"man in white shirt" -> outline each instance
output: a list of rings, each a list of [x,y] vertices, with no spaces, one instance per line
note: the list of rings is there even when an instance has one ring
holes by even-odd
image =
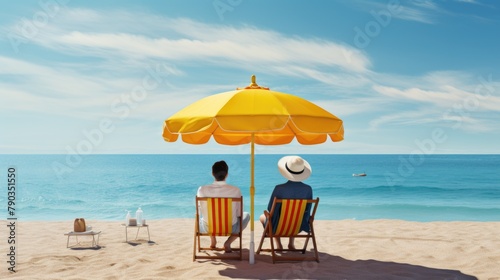
[[[198,197],[227,197],[238,198],[242,196],[239,188],[228,184],[225,181],[228,175],[228,166],[225,161],[218,161],[213,164],[212,169],[212,174],[215,180],[212,184],[199,187],[197,194]],[[237,232],[239,229],[239,218],[242,214],[243,225],[242,223],[242,229],[245,229],[248,224],[250,218],[249,213],[245,212],[242,213],[242,209],[240,209],[240,204],[236,202],[233,202],[232,212],[232,218],[233,232]],[[208,217],[208,211],[206,206],[206,202],[201,202],[199,206],[200,211],[202,214],[202,218],[200,219],[200,232],[207,232],[208,226],[207,222],[203,218],[204,217]],[[238,237],[230,236],[223,245],[226,252],[231,252],[231,243]],[[215,236],[211,236],[211,248],[216,248],[217,241]]]

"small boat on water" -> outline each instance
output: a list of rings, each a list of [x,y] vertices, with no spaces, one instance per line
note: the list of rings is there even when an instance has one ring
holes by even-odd
[[[362,177],[367,176],[367,174],[363,172],[364,173],[359,173],[355,174],[357,173],[352,174],[352,176],[357,177]]]

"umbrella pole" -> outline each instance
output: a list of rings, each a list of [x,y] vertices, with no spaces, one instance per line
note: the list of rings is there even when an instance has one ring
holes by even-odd
[[[252,133],[251,140],[251,176],[250,197],[250,225],[251,233],[250,240],[249,261],[250,265],[255,263],[255,254],[254,233],[254,197],[255,193],[254,180],[254,133]]]

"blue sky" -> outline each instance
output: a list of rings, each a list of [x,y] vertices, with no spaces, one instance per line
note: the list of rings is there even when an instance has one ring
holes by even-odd
[[[249,153],[248,145],[236,147],[218,145],[213,142],[201,146],[164,142],[161,133],[164,120],[187,105],[205,96],[249,85],[251,75],[255,74],[260,85],[306,98],[333,113],[344,121],[345,141],[304,147],[296,143],[275,147],[257,146],[256,153],[399,153],[403,154],[480,153],[499,153],[500,126],[500,5],[495,1],[471,0],[427,1],[260,1],[238,0],[188,1],[104,1],[41,0],[37,1],[10,1],[3,4],[0,17],[0,153],[56,153],[60,154],[139,153]]]

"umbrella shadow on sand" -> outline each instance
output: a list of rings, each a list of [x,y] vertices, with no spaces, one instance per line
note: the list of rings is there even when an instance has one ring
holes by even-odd
[[[244,261],[225,261],[232,266],[220,271],[220,275],[225,277],[245,279],[343,279],[382,279],[386,280],[397,279],[442,279],[473,280],[478,278],[474,276],[464,274],[458,270],[442,269],[410,264],[373,260],[348,260],[341,257],[320,252],[320,264],[313,261],[301,262],[286,262],[273,264],[270,254],[256,255],[256,263],[252,265]],[[244,252],[244,257],[249,254]]]

